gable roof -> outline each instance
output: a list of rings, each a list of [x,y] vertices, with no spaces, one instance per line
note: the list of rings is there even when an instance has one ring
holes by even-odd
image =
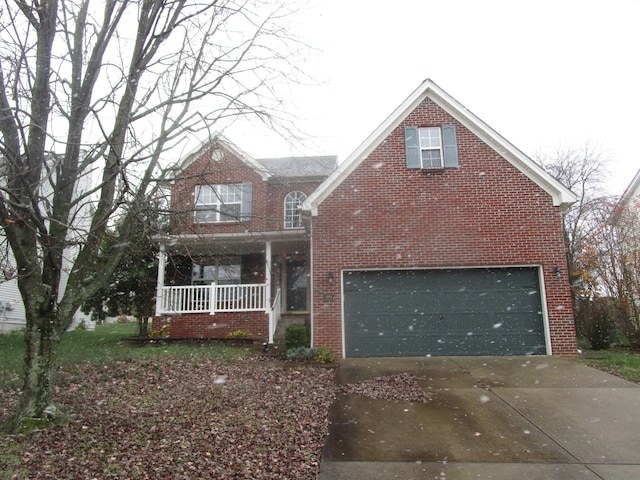
[[[225,149],[261,175],[263,181],[278,178],[284,178],[291,179],[295,178],[316,179],[322,180],[335,170],[337,163],[337,156],[284,157],[256,159],[238,147],[220,133],[215,133],[210,140],[201,144],[184,157],[176,166],[174,170],[174,175],[185,170],[194,162],[209,150]]]
[[[553,200],[553,205],[566,209],[577,200],[576,196],[556,179],[443,90],[431,80],[427,79],[375,129],[307,199],[302,206],[303,211],[310,211],[312,215],[317,215],[319,205],[363,162],[417,106],[428,97],[454,118],[478,137],[551,196]]]
[[[612,224],[616,224],[620,220],[622,213],[626,210],[628,205],[632,205],[633,199],[637,197],[640,198],[640,169],[636,174],[619,199],[610,216],[609,220]]]
[[[262,164],[231,142],[225,136],[216,131],[209,140],[199,145],[182,159],[175,168],[174,175],[179,172],[186,170],[189,166],[197,160],[208,150],[214,151],[219,148],[226,150],[248,166],[260,174],[263,180],[269,179],[272,175]]]
[[[640,195],[640,169],[638,171],[633,179],[622,195],[618,203],[618,206],[624,206],[629,202],[635,197]]]

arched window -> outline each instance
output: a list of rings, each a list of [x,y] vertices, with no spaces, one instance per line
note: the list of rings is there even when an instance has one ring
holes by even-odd
[[[285,219],[285,228],[298,228],[302,227],[301,214],[300,208],[302,204],[307,197],[303,192],[297,191],[292,191],[286,195],[284,203]]]

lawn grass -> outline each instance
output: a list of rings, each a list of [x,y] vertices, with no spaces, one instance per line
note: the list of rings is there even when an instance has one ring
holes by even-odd
[[[163,357],[218,358],[235,358],[247,356],[249,351],[244,348],[231,347],[216,345],[192,343],[186,344],[174,343],[160,344],[162,343],[137,345],[130,343],[126,339],[137,335],[138,327],[136,323],[115,323],[97,326],[94,331],[78,330],[67,332],[63,335],[59,348],[59,368],[72,371],[74,367],[87,362],[105,364],[121,361],[129,361],[137,359],[158,359]],[[16,388],[22,376],[25,346],[23,332],[14,332],[0,336],[0,389]]]
[[[640,354],[631,351],[627,348],[613,347],[607,350],[584,352],[581,361],[590,366],[607,372],[635,383],[640,383]]]

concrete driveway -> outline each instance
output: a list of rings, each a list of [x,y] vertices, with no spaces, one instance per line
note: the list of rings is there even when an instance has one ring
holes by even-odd
[[[358,394],[339,394],[331,409],[329,433],[322,455],[319,480],[360,479],[528,479],[587,479],[628,480],[640,477],[640,386],[575,362],[554,357],[454,357],[347,359],[341,361],[337,374],[338,384],[355,384],[365,380],[407,373],[414,375],[431,399],[421,402],[377,399]]]

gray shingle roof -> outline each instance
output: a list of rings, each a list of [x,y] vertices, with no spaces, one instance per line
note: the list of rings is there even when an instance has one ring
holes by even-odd
[[[256,159],[269,173],[278,178],[313,178],[317,177],[326,178],[337,166],[337,156],[310,156],[306,157],[290,157],[272,158]]]

